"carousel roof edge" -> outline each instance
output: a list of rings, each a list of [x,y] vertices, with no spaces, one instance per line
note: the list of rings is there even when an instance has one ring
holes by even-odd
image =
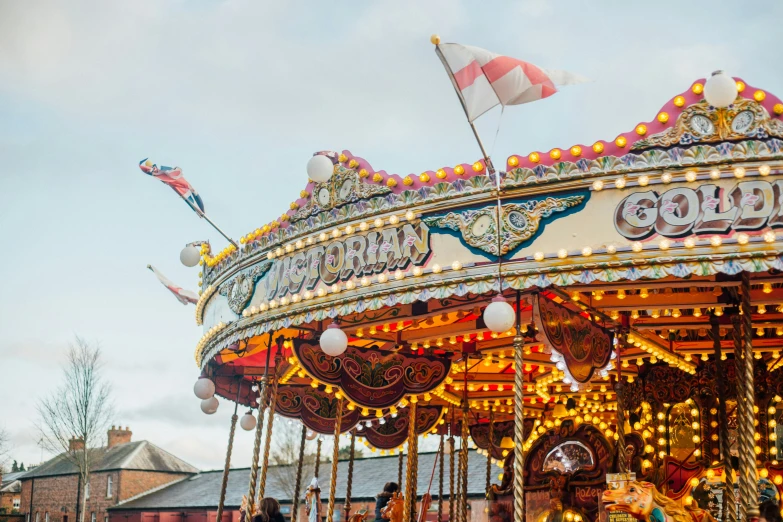
[[[632,131],[621,134],[613,140],[599,141],[591,146],[575,145],[567,149],[552,148],[548,153],[532,152],[527,155],[511,155],[507,162],[508,171],[500,173],[503,190],[537,191],[588,189],[595,178],[615,174],[623,176],[629,173],[661,169],[675,169],[758,161],[783,160],[783,103],[776,96],[747,84],[740,78],[736,78],[739,92],[734,117],[744,112],[756,114],[756,119],[746,132],[732,130],[732,122],[719,120],[714,108],[707,106],[703,96],[703,79],[695,81],[688,90],[670,99],[661,109],[654,120],[636,125]],[[491,197],[495,182],[482,160],[405,176],[375,170],[367,160],[344,150],[340,154],[334,153],[335,173],[330,181],[322,183],[309,182],[299,196],[279,218],[241,237],[239,250],[230,245],[216,255],[206,252],[203,259],[202,302],[206,300],[217,285],[237,271],[292,249],[301,249],[309,235],[360,219],[376,219],[392,212],[437,205],[455,197],[465,200]],[[686,118],[714,118],[713,136],[699,136]],[[197,323],[201,314],[197,311]]]

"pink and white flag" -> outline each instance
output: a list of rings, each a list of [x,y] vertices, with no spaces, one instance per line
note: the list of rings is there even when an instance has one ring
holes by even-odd
[[[178,301],[184,305],[197,303],[199,298],[195,292],[183,289],[169,280],[152,265],[148,265],[147,268],[151,270],[162,284],[176,297]]]
[[[588,82],[589,80],[579,75],[560,70],[547,70],[517,59],[493,53],[481,48],[452,43],[436,45],[436,51],[448,72],[465,108],[468,118],[471,122],[492,108],[498,105],[515,105],[527,103],[548,97],[557,92],[557,86],[562,86]]]

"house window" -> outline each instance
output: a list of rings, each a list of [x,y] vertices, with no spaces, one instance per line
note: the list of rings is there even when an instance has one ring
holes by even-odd
[[[14,510],[18,510],[20,507],[20,498],[14,498],[13,501],[13,508]]]
[[[35,522],[40,522],[39,512],[36,512],[35,515]]]
[[[93,512],[91,514],[91,522],[96,522],[96,514],[97,513]]]
[[[110,516],[106,515],[104,517],[104,522],[109,522],[109,517]]]
[[[90,484],[88,483],[85,488],[85,499],[89,499],[90,497]]]
[[[112,492],[113,480],[112,476],[108,476],[107,479],[107,483],[106,496],[107,498],[111,498],[113,494]]]
[[[50,522],[49,512],[45,512],[45,522]]]

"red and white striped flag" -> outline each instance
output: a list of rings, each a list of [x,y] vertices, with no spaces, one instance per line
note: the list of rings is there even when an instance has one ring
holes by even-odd
[[[452,43],[436,45],[436,51],[444,65],[464,106],[468,118],[471,122],[492,108],[498,105],[518,105],[542,99],[554,94],[559,86],[588,82],[589,80],[579,75],[560,70],[547,70],[517,59],[493,53],[481,48]]]
[[[152,265],[147,265],[147,268],[153,272],[161,283],[173,294],[180,303],[184,305],[191,304],[197,304],[199,297],[195,292],[183,289],[169,280]]]

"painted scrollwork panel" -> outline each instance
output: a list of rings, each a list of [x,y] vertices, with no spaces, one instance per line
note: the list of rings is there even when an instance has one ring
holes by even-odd
[[[322,390],[308,386],[286,385],[279,385],[276,406],[276,413],[289,418],[299,419],[306,426],[313,431],[323,434],[333,434],[337,415],[338,399]],[[344,402],[341,423],[341,434],[350,431],[360,420],[360,409],[349,410]]]
[[[652,135],[633,144],[631,151],[656,147],[668,147],[676,145],[688,145],[699,142],[703,143],[754,138],[783,137],[783,122],[771,118],[765,108],[757,102],[747,99],[739,99],[726,109],[716,109],[704,101],[692,105],[682,111],[674,126],[662,132]]]
[[[302,341],[294,341],[294,351],[301,365],[310,376],[321,382],[339,386],[350,400],[364,407],[379,409],[395,405],[406,395],[427,393],[438,387],[448,375],[451,364],[451,360],[430,356],[421,356],[381,350],[376,347],[369,349],[361,349],[349,346],[345,353],[337,357],[327,356],[318,346]]]
[[[534,297],[534,320],[539,331],[543,334],[545,346],[553,352],[553,360],[557,360],[558,367],[571,377],[575,386],[588,382],[596,371],[605,371],[612,355],[612,335],[582,316],[540,295]]]
[[[644,393],[646,401],[660,405],[664,403],[674,404],[686,401],[691,396],[694,384],[694,378],[676,368],[671,367],[667,365],[656,365],[650,367],[644,375]]]
[[[539,230],[542,225],[542,220],[558,212],[562,212],[582,204],[586,198],[583,194],[558,198],[550,197],[538,200],[531,200],[519,203],[510,203],[502,205],[503,234],[500,240],[500,254],[505,255],[533,237]],[[438,216],[429,216],[422,219],[430,227],[445,228],[459,232],[464,242],[468,245],[493,255],[498,255],[497,206],[487,206],[482,208],[457,211]]]
[[[360,435],[365,437],[370,444],[379,449],[394,449],[405,443],[408,433],[410,408],[401,409],[397,417],[393,418],[386,418],[385,424],[376,424],[359,432]],[[442,414],[442,406],[418,406],[416,420],[416,432],[420,435],[427,433],[436,426]]]
[[[241,314],[251,299],[255,290],[257,281],[263,277],[268,272],[272,266],[272,261],[264,261],[250,269],[243,271],[224,283],[219,288],[219,294],[227,298],[229,308],[236,314]]]
[[[296,222],[321,213],[329,211],[347,204],[374,197],[389,194],[392,190],[384,185],[374,185],[363,183],[358,173],[354,170],[340,167],[334,175],[327,181],[313,184],[312,193],[307,204],[301,208],[292,216],[291,221]]]

